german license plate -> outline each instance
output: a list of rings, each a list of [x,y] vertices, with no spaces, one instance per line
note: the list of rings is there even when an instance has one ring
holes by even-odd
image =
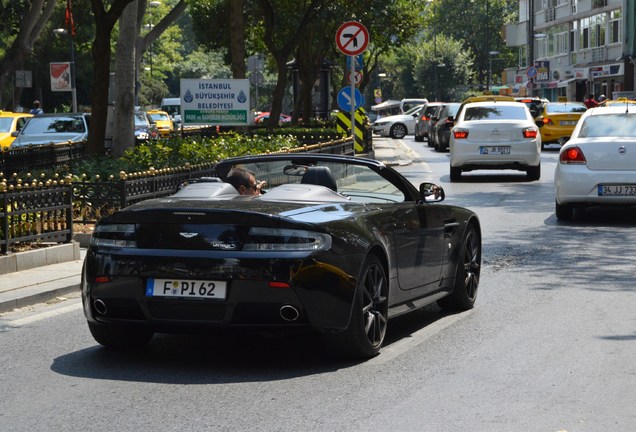
[[[598,196],[636,196],[636,185],[598,185]]]
[[[510,146],[480,146],[480,154],[484,154],[505,155],[510,154]]]
[[[219,299],[226,299],[226,281],[188,280],[158,279],[149,278],[146,284],[146,297],[169,297]]]
[[[575,126],[577,123],[577,121],[570,120],[566,120],[564,121],[560,121],[560,125],[563,126]]]

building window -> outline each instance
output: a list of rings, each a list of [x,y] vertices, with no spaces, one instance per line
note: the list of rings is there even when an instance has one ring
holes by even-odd
[[[576,14],[577,12],[577,0],[571,0],[571,12],[572,14]]]
[[[580,49],[586,49],[590,47],[590,18],[583,18],[580,22],[581,26],[580,39],[579,45]]]
[[[606,25],[605,14],[599,14],[591,17],[591,28],[590,43],[591,47],[600,47],[606,45]]]
[[[556,55],[567,54],[568,50],[568,28],[567,23],[563,25],[556,26],[553,28],[554,48],[553,46],[554,52],[551,54]]]
[[[621,10],[610,11],[609,26],[610,30],[609,35],[609,43],[611,44],[616,43],[620,43],[622,39],[621,16]]]

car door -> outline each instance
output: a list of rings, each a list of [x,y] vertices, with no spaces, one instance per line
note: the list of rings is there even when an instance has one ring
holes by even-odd
[[[409,290],[420,288],[430,292],[437,288],[444,261],[443,241],[444,237],[444,223],[437,207],[429,204],[405,203],[400,208],[393,211],[392,216],[395,222],[393,234],[395,245],[395,253],[399,286],[401,290]]]

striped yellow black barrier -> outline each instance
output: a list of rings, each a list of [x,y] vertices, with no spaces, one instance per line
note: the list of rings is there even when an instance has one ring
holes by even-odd
[[[359,108],[355,113],[355,134],[354,139],[355,151],[358,153],[364,152],[365,146],[364,132],[366,115],[363,109]],[[336,128],[339,133],[350,133],[351,129],[351,116],[349,112],[338,112],[336,119]]]

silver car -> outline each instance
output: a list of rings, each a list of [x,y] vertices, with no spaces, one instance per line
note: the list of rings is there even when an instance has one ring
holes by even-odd
[[[372,128],[374,133],[382,136],[386,136],[397,139],[401,139],[408,135],[414,134],[415,126],[415,121],[422,109],[426,105],[418,105],[405,112],[404,114],[390,116],[380,118],[374,122]]]
[[[51,114],[41,114],[30,118],[25,125],[16,135],[16,137],[10,148],[29,146],[27,145],[39,145],[86,141],[88,136],[90,114],[53,113]]]

